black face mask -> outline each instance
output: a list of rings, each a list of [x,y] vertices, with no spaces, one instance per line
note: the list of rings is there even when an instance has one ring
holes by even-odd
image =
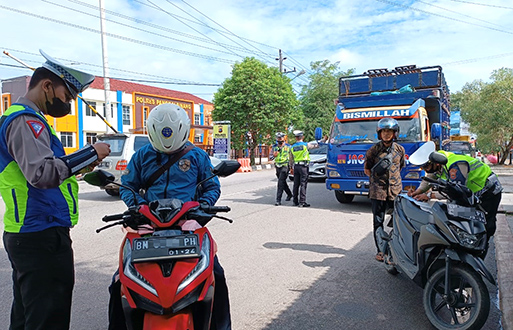
[[[435,166],[432,164],[430,164],[429,167],[429,169],[424,168],[425,172],[432,174],[433,173],[437,172],[437,170],[436,166]]]
[[[51,104],[48,100],[46,92],[45,93],[46,103],[45,103],[47,111],[50,116],[58,118],[63,117],[67,115],[71,112],[71,105],[72,104],[63,102],[63,101],[55,96],[55,91],[52,84],[52,89],[54,93],[54,96]]]
[[[281,145],[282,143],[283,145],[284,141],[276,141],[277,143]]]

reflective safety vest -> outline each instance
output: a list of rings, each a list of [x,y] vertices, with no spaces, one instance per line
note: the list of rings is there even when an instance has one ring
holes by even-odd
[[[284,143],[281,149],[281,151],[278,145],[273,146],[273,151],[278,151],[278,155],[276,156],[274,160],[275,164],[280,165],[287,165],[289,162],[289,155],[291,146],[289,144],[285,143]]]
[[[445,167],[446,170],[442,171],[441,179],[459,182],[466,185],[471,191],[475,193],[481,190],[485,187],[487,178],[493,173],[490,167],[479,160],[469,156],[456,154],[442,150],[437,152],[444,154],[448,158],[448,162]],[[469,164],[469,172],[465,181],[465,179],[457,167],[459,162],[464,162]]]
[[[293,156],[294,162],[294,163],[303,162],[309,162],[310,158],[308,148],[308,144],[302,141],[301,142],[297,142],[291,146],[291,152]]]
[[[41,120],[47,129],[51,132],[51,148],[56,157],[63,157],[65,153],[61,142],[53,129],[47,122],[46,118],[27,106],[19,104],[13,104],[0,119],[0,192],[6,206],[4,217],[4,231],[14,233],[38,232],[55,226],[70,227],[78,222],[78,184],[75,176],[68,178],[57,187],[46,189],[38,189],[29,184],[17,164],[8,151],[6,140],[6,131],[12,120],[21,115],[32,115]]]

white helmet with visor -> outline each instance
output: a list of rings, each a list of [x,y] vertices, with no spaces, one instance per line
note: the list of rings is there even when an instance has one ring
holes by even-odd
[[[168,154],[179,150],[188,140],[191,124],[190,119],[186,111],[180,107],[174,104],[166,103],[157,106],[151,110],[146,123],[150,141],[155,150]]]

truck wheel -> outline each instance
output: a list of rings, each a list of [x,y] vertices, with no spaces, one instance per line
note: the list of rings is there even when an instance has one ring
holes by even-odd
[[[119,189],[105,189],[105,191],[108,195],[113,196],[119,196]]]
[[[337,200],[341,203],[350,203],[353,201],[354,197],[354,195],[348,194],[346,194],[342,191],[335,190],[335,195]]]

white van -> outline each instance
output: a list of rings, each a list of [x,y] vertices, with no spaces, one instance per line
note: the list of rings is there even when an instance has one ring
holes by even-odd
[[[104,170],[114,175],[117,183],[120,183],[120,178],[125,173],[127,165],[134,153],[146,144],[150,143],[148,135],[144,134],[124,134],[105,134],[97,136],[97,137],[100,142],[104,142],[110,144],[111,154],[105,158],[103,160],[96,168]],[[112,196],[119,196],[119,186],[112,184],[106,185],[108,186],[103,187],[107,193]]]

